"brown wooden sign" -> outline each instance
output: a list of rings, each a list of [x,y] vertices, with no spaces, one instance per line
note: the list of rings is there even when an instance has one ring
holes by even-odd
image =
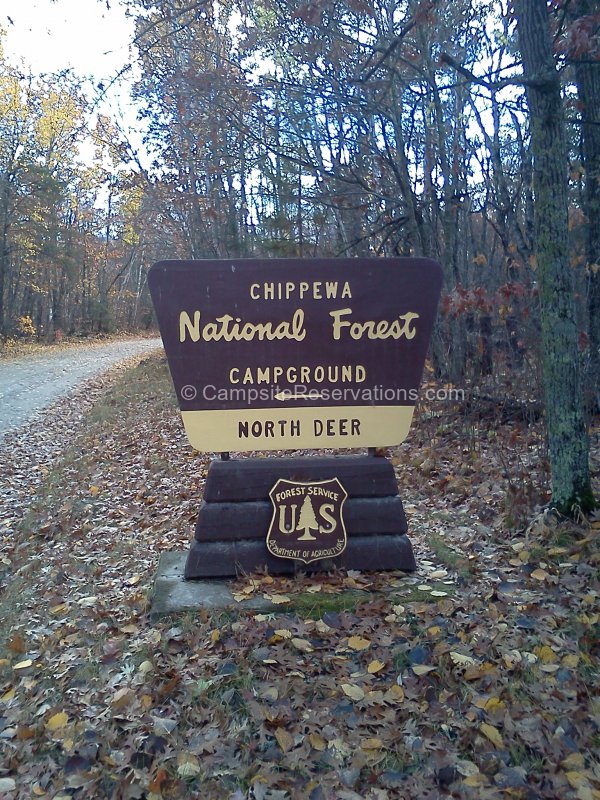
[[[154,264],[149,273],[149,284],[186,431],[193,448],[205,451],[239,451],[337,447],[376,447],[400,443],[408,435],[443,278],[439,264],[426,259],[400,258],[396,259],[308,259],[165,261]]]
[[[308,563],[319,560],[335,558],[344,552],[347,542],[346,530],[342,513],[343,505],[348,495],[337,477],[324,481],[305,483],[279,479],[269,494],[274,507],[273,515],[266,539],[269,552],[277,557],[290,558]]]

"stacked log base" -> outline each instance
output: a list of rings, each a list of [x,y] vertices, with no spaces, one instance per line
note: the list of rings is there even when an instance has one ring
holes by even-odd
[[[406,534],[407,524],[392,465],[384,458],[368,456],[338,456],[330,457],[275,458],[213,461],[210,465],[202,504],[199,511],[194,542],[188,555],[185,570],[185,579],[225,577],[266,568],[272,574],[292,574],[298,571],[308,572],[329,570],[335,567],[364,570],[414,570],[416,566],[411,544]],[[278,479],[306,482],[325,480],[338,477],[348,494],[343,510],[347,535],[347,547],[340,556],[306,564],[300,561],[274,557],[266,548],[266,536],[273,513],[269,492]]]

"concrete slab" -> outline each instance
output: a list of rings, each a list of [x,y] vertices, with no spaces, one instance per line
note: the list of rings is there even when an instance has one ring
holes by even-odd
[[[154,583],[150,615],[154,618],[170,614],[201,609],[214,610],[222,610],[230,608],[263,612],[269,612],[282,607],[277,607],[271,602],[262,597],[253,597],[239,603],[234,599],[230,587],[231,581],[219,579],[210,579],[185,581],[183,575],[188,552],[176,551],[168,551],[161,554]]]

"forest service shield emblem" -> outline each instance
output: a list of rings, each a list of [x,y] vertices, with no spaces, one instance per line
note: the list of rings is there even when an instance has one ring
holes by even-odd
[[[273,515],[267,535],[266,542],[269,552],[277,557],[295,559],[308,563],[322,559],[338,557],[345,550],[347,542],[346,531],[342,512],[344,503],[349,496],[337,477],[328,480],[305,483],[279,479],[269,493],[274,507]]]

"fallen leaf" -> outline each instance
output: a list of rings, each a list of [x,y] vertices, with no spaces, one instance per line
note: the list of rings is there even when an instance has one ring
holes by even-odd
[[[419,676],[424,675],[436,669],[436,667],[432,665],[420,664],[415,664],[411,666],[415,675]]]
[[[162,785],[168,777],[168,774],[164,768],[160,768],[152,781],[148,786],[149,792],[156,794],[160,794]]]
[[[364,699],[365,694],[361,687],[354,684],[342,683],[341,687],[343,691],[347,696],[356,701],[360,701]]]
[[[187,756],[185,759],[180,761],[177,768],[177,772],[180,777],[186,779],[195,777],[200,773],[201,769],[197,760],[193,757]]]
[[[134,692],[130,688],[126,687],[118,690],[114,695],[111,700],[111,706],[115,709],[121,709],[125,707],[131,703],[134,698]]]
[[[543,582],[549,577],[549,573],[544,570],[540,568],[538,568],[531,572],[531,577],[538,581]]]
[[[25,669],[32,666],[33,663],[31,659],[26,659],[14,665],[12,669],[17,670]]]
[[[404,691],[402,687],[394,683],[386,692],[383,699],[387,702],[401,702],[405,699],[405,695]]]
[[[4,693],[0,698],[0,702],[7,703],[9,702],[15,697],[16,691],[14,687],[12,687]]]
[[[311,747],[318,751],[322,751],[326,750],[327,746],[327,742],[319,733],[313,732],[308,737]]]
[[[369,674],[374,674],[380,671],[385,668],[385,663],[376,659],[369,663],[367,670]]]
[[[288,752],[294,745],[294,738],[288,731],[281,727],[277,727],[275,731],[274,735],[281,749],[284,753]]]
[[[348,641],[348,646],[352,649],[359,651],[365,650],[369,648],[371,644],[370,640],[360,636],[351,636]]]
[[[470,777],[475,775],[479,773],[480,771],[477,765],[471,761],[467,760],[458,760],[455,766],[457,771],[464,777]]]
[[[27,647],[24,638],[18,631],[12,635],[7,644],[8,649],[12,652],[19,655],[23,654],[27,651]]]
[[[291,598],[289,596],[281,594],[264,594],[265,599],[270,600],[274,605],[278,605],[287,604],[291,602]]]
[[[371,738],[368,738],[361,740],[360,745],[361,749],[366,750],[377,750],[383,748],[384,745],[381,739],[375,737]]]
[[[501,735],[497,728],[493,726],[486,723],[481,723],[480,727],[480,731],[499,749],[504,749],[504,743]]]
[[[309,653],[314,651],[313,647],[309,641],[305,639],[295,637],[291,639],[291,642],[295,648],[303,652]]]
[[[68,723],[69,719],[67,714],[63,711],[56,713],[50,717],[45,726],[47,730],[52,731],[60,730],[65,727]]]
[[[479,788],[484,786],[488,784],[488,780],[486,776],[479,772],[478,772],[465,778],[463,782],[466,786],[474,788]]]
[[[451,659],[453,663],[459,666],[472,666],[476,664],[476,660],[469,656],[459,653],[460,652],[451,651],[449,654]]]

